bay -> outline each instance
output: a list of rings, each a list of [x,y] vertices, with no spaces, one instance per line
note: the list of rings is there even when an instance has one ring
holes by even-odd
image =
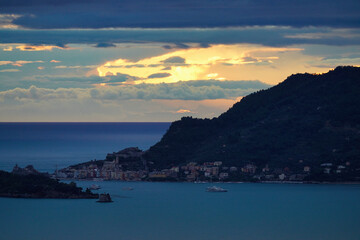
[[[38,170],[44,172],[53,172],[56,168],[62,168],[70,165],[95,159],[104,159],[107,153],[121,150],[127,147],[138,147],[143,150],[147,149],[158,141],[159,141],[170,125],[170,123],[0,123],[0,170],[11,171],[14,165],[19,164],[22,168],[31,163]]]
[[[101,204],[92,199],[65,200],[57,199],[20,199],[0,198],[0,240],[58,240],[62,239],[73,240],[117,239],[122,240],[165,240],[169,239],[180,240],[184,239],[197,240],[323,240],[360,240],[360,185],[312,184],[262,184],[240,183],[217,183],[216,185],[229,190],[225,193],[209,193],[204,190],[213,184],[130,182],[103,181],[96,183],[103,187],[97,191],[111,193],[114,203]],[[41,171],[51,171],[68,165],[95,159],[103,159],[106,153],[116,151],[126,147],[137,146],[144,150],[159,141],[170,125],[169,123],[0,123],[0,169],[10,171],[16,162],[21,166],[31,164]],[[77,181],[78,185],[85,188],[95,183],[90,181]],[[123,187],[133,187],[133,191],[124,191]]]
[[[216,240],[221,239],[234,240],[238,239],[251,240],[286,240],[290,239],[299,240],[338,240],[342,239],[353,240],[359,240],[360,234],[360,185],[325,185],[281,184],[254,184],[248,183],[216,184],[230,191],[223,193],[211,193],[204,190],[211,184],[177,183],[121,182],[107,181],[97,183],[103,188],[98,192],[109,192],[112,196],[114,203],[98,203],[93,200],[19,199],[12,199],[0,198],[0,213],[1,239],[16,240],[23,239],[34,240],[86,239],[90,240],[103,239],[145,240],[188,239]],[[95,182],[80,181],[76,183],[80,186],[87,187]],[[133,187],[133,191],[124,191],[123,187]]]

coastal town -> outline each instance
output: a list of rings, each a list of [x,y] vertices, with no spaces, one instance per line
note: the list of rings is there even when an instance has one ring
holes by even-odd
[[[257,166],[253,163],[247,163],[241,166],[229,166],[220,161],[212,161],[200,163],[192,162],[163,169],[155,169],[151,167],[151,163],[143,159],[144,152],[135,147],[127,148],[121,151],[107,154],[106,160],[93,160],[88,162],[75,165],[55,171],[53,178],[64,179],[108,180],[133,181],[175,181],[198,182],[216,182],[220,181],[227,182],[235,181],[262,182],[299,182],[306,181],[312,172],[312,167],[305,164],[300,160],[298,164],[299,166],[296,171],[292,170],[288,167],[282,168],[272,168],[267,165],[261,167]],[[326,162],[317,167],[317,171],[326,176],[343,174],[350,170],[350,162],[347,162],[343,165],[337,165]]]

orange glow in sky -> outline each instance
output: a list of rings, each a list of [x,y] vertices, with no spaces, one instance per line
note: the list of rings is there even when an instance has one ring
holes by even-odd
[[[97,68],[99,76],[126,74],[134,77],[135,79],[133,83],[137,84],[142,83],[171,83],[181,81],[214,79],[219,80],[254,80],[241,77],[247,74],[244,74],[242,67],[247,65],[252,66],[259,66],[265,68],[272,65],[280,59],[280,55],[284,56],[284,53],[296,53],[302,50],[301,48],[284,48],[268,47],[253,45],[235,44],[237,45],[216,45],[206,48],[194,48],[176,51],[158,56],[142,59],[136,62],[132,62],[126,59],[121,58],[117,60],[107,62]]]

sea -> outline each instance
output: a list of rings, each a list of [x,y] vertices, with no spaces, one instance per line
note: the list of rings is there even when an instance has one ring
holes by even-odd
[[[78,186],[85,188],[93,184],[100,185],[99,193],[111,193],[113,203],[98,203],[93,199],[77,199],[73,200],[55,199],[22,199],[0,198],[0,240],[92,240],[105,239],[128,240],[304,240],[360,240],[360,185],[352,184],[299,184],[233,183],[173,183],[102,181],[98,182],[88,181],[76,181]],[[118,151],[124,148],[136,146],[144,150],[159,141],[171,123],[0,123],[0,169],[8,171],[17,163],[21,168],[31,163],[38,170],[50,172],[69,165],[94,159],[103,159],[108,152]],[[206,188],[214,185],[227,189],[229,192],[205,192]]]
[[[96,159],[99,160],[105,159],[107,153],[116,152],[128,147],[138,147],[144,151],[159,141],[171,124],[167,122],[165,123],[0,123],[0,170],[11,171],[13,167],[17,164],[21,167],[31,164],[38,170],[44,172],[51,172],[71,165]]]

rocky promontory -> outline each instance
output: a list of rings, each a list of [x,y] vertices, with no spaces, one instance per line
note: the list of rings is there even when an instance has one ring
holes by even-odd
[[[23,198],[41,198],[74,199],[94,199],[98,198],[98,194],[94,194],[87,188],[85,192],[73,182],[69,183],[60,182],[36,171],[36,173],[31,166],[21,169],[16,166],[15,171],[11,172],[0,171],[0,197]],[[31,171],[27,170],[31,169]]]

